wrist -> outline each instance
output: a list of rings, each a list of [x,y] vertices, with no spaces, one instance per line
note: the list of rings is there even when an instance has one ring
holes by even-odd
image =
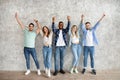
[[[36,20],[36,24],[38,21],[39,20]]]

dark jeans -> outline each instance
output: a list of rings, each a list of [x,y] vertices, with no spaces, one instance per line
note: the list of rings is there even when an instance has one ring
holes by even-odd
[[[35,48],[32,48],[24,47],[24,54],[25,56],[27,69],[30,69],[30,53],[36,65],[37,69],[41,68],[39,67],[39,63],[37,57]]]

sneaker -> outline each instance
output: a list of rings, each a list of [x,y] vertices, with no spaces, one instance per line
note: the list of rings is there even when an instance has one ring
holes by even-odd
[[[58,73],[58,71],[55,71],[53,74],[55,77]]]
[[[73,74],[73,69],[74,71],[73,67],[70,71],[71,74]]]
[[[37,74],[40,75],[41,75],[41,74],[40,70],[37,70]]]
[[[49,68],[48,71],[48,77],[51,77],[51,73]]]
[[[96,75],[96,70],[94,68],[92,71],[92,74]]]
[[[45,74],[48,74],[48,71],[46,67],[45,70]]]
[[[84,74],[86,70],[87,69],[83,69],[82,72],[82,74]]]
[[[76,72],[74,73],[78,73],[78,71],[76,67],[74,71]]]
[[[65,71],[61,69],[60,72],[60,73],[65,74]]]
[[[30,69],[29,71],[28,69],[25,73],[25,75],[27,75],[31,73]]]

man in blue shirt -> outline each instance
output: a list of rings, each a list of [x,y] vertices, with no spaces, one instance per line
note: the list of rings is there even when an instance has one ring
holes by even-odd
[[[86,22],[84,27],[83,22],[84,15],[81,16],[81,24],[80,25],[82,29],[83,33],[83,39],[82,43],[84,47],[83,56],[84,54],[84,69],[82,70],[82,74],[84,74],[86,70],[87,64],[88,55],[90,52],[91,66],[92,70],[92,74],[96,75],[96,70],[94,68],[94,53],[95,49],[94,48],[95,44],[99,44],[98,43],[95,33],[96,29],[98,26],[101,20],[104,18],[105,14],[103,14],[103,15],[97,23],[92,27],[91,28],[91,23],[90,22]]]

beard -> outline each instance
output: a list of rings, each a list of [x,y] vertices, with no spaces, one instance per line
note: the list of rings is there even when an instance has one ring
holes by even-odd
[[[63,29],[63,27],[59,27],[59,29]]]

